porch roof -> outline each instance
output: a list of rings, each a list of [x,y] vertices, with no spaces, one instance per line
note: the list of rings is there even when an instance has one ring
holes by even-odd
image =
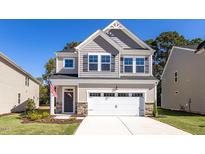
[[[50,79],[108,79],[119,80],[158,80],[153,76],[122,76],[119,78],[111,78],[103,77],[105,78],[101,77],[81,77],[79,78],[78,75],[79,74],[55,74],[51,76]]]

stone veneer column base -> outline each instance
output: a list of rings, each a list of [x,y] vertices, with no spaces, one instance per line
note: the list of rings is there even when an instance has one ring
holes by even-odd
[[[62,103],[61,102],[57,102],[56,105],[56,113],[62,113]]]
[[[153,116],[153,113],[154,103],[145,103],[145,116]]]
[[[82,115],[86,116],[88,112],[88,104],[86,103],[77,103],[77,115]]]

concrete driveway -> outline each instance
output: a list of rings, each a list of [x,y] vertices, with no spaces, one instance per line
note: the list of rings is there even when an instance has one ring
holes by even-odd
[[[80,125],[75,134],[76,135],[141,135],[146,135],[144,134],[151,135],[189,135],[189,133],[188,133],[176,128],[147,117],[143,117],[125,116],[87,116]]]

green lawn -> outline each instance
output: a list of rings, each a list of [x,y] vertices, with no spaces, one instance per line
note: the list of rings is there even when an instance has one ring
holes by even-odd
[[[192,134],[199,135],[205,135],[205,116],[200,115],[196,114],[183,112],[178,111],[174,111],[158,108],[159,116],[158,118],[153,118],[155,119],[162,122],[166,123],[180,129],[190,133]]]
[[[1,116],[0,119],[0,135],[72,135],[75,131],[79,125],[80,124],[52,124],[34,123],[21,124],[20,114],[13,114],[11,115]]]

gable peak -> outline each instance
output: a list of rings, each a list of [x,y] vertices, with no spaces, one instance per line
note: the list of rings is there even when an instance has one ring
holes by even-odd
[[[104,27],[104,31],[108,30],[109,29],[125,29],[125,27],[117,20],[115,20],[105,28]]]

